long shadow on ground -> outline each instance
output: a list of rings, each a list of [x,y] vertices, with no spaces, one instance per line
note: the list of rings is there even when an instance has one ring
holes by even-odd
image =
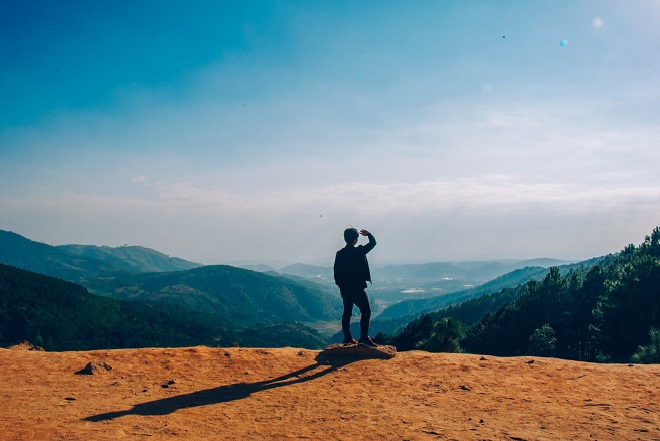
[[[289,386],[315,380],[328,374],[356,360],[356,357],[329,357],[319,354],[315,363],[297,371],[269,380],[252,383],[241,383],[214,388],[137,404],[132,409],[111,412],[85,417],[86,421],[98,422],[117,418],[128,415],[166,415],[182,409],[234,401],[246,398],[255,393],[281,387]]]

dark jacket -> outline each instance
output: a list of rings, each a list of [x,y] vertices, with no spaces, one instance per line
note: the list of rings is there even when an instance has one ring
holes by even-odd
[[[369,243],[366,245],[355,246],[352,244],[348,244],[343,248],[337,252],[334,264],[334,276],[335,282],[340,288],[340,290],[347,289],[363,289],[367,287],[366,281],[371,282],[371,278],[369,266],[366,255],[370,251],[376,246],[376,241],[373,235],[368,234]]]

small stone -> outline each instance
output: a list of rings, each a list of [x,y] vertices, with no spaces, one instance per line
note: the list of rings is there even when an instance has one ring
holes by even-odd
[[[15,350],[36,351],[44,351],[44,349],[38,345],[34,345],[29,342],[25,340],[21,340],[19,343],[9,346],[8,349]]]

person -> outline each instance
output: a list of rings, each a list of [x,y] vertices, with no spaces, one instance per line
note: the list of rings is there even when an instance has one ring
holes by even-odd
[[[339,288],[343,302],[342,329],[344,337],[343,344],[362,344],[374,347],[378,346],[371,339],[368,334],[371,310],[366,291],[367,281],[371,282],[371,278],[369,266],[366,256],[376,245],[376,241],[373,235],[363,228],[359,233],[356,228],[347,228],[344,232],[345,247],[337,251],[334,264],[334,279]],[[360,327],[361,336],[357,342],[351,334],[350,324],[353,308],[353,304],[357,306],[361,312]],[[368,244],[356,246],[360,234],[369,238]]]

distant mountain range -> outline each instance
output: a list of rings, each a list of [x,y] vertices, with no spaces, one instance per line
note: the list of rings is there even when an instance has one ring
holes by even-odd
[[[548,267],[536,266],[526,266],[499,276],[487,282],[472,288],[438,296],[420,299],[412,299],[399,302],[386,308],[378,317],[382,319],[409,316],[417,316],[421,314],[431,312],[447,306],[496,292],[505,288],[509,288],[524,284],[530,280],[541,280],[548,272]],[[559,268],[561,273],[565,274],[579,268],[589,268],[603,258],[590,259],[579,263],[557,265],[553,265]],[[540,263],[541,261],[545,264],[563,262],[558,260],[546,259],[536,259],[532,261],[523,261],[514,265],[530,262]]]
[[[139,273],[186,270],[202,266],[201,264],[187,261],[179,258],[168,256],[152,249],[136,246],[126,246],[114,248],[105,246],[77,245],[53,246],[33,241],[13,232],[0,230],[0,262],[5,264],[70,281],[83,281],[105,276],[127,273],[135,274]]]
[[[292,265],[287,266],[280,269],[279,272],[283,274],[287,274],[312,279],[326,279],[333,278],[333,269],[330,267],[326,267],[311,265],[301,263],[297,263]]]
[[[516,270],[528,267],[539,267],[546,268],[568,264],[572,262],[553,259],[542,258],[518,261],[483,261],[461,262],[436,262],[420,264],[390,265],[373,269],[374,277],[385,280],[400,279],[421,282],[431,282],[446,278],[482,282],[490,281],[498,277]]]
[[[412,264],[373,266],[372,271],[373,279],[390,282],[397,280],[401,282],[425,283],[446,279],[457,279],[474,282],[486,282],[516,270],[528,267],[536,267],[547,268],[569,264],[574,262],[545,258],[516,261],[485,261],[463,262],[435,262],[419,264]],[[279,269],[279,273],[292,275],[312,279],[333,279],[333,268],[297,263]]]
[[[476,287],[438,296],[420,299],[413,299],[401,301],[386,308],[378,317],[382,319],[401,317],[408,317],[408,321],[417,316],[423,313],[428,312],[486,294],[496,292],[504,288],[516,286],[524,283],[533,278],[542,278],[547,272],[546,268],[538,267],[528,267],[515,270]]]
[[[267,273],[271,272],[276,273],[277,271],[275,268],[269,265],[263,264],[241,264],[239,265],[232,265],[230,266],[235,266],[241,268],[258,272]]]

